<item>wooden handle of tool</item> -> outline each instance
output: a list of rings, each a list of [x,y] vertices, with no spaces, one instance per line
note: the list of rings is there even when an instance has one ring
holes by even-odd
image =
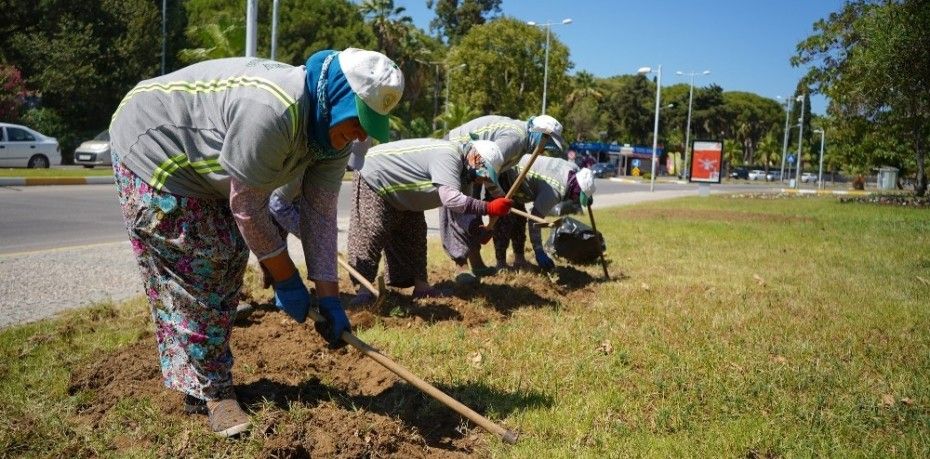
[[[548,225],[552,223],[528,212],[520,211],[522,210],[512,208],[510,212],[516,215],[521,216],[530,220],[532,220],[539,223]]]
[[[362,275],[344,260],[341,255],[336,256],[338,263],[354,278],[365,287],[368,291],[372,293],[376,298],[379,297],[381,292],[376,288]]]
[[[599,234],[596,227],[595,221],[593,215],[592,208],[590,204],[588,204],[587,207],[588,212],[591,223],[592,228],[596,235]],[[606,262],[603,251],[601,251],[600,257],[605,279],[608,280],[610,279],[609,276]]]
[[[543,134],[541,140],[534,150],[528,163],[519,174],[516,180],[508,191],[505,197],[508,199],[512,199],[512,197],[519,188],[538,156],[540,155],[549,139],[549,134]],[[490,217],[489,222],[486,226],[487,230],[492,230],[494,227],[498,218],[496,217]]]
[[[489,432],[500,436],[505,443],[515,444],[518,438],[517,434],[494,423],[438,389],[420,378],[364,342],[349,332],[343,332],[341,336],[342,340],[351,345],[384,367],[422,391],[473,422]],[[309,314],[312,320],[321,322],[325,320],[318,312],[311,310]]]

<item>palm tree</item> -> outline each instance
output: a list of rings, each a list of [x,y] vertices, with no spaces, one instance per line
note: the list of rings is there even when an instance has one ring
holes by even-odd
[[[188,32],[194,42],[202,45],[203,47],[183,49],[178,52],[178,59],[187,64],[212,59],[244,55],[245,45],[245,28],[241,25],[222,20],[218,23],[211,23],[191,27]]]
[[[588,97],[592,97],[599,103],[603,98],[603,93],[597,89],[597,82],[593,74],[586,71],[581,71],[574,77],[573,89],[566,99],[566,105],[569,109],[582,100]]]
[[[394,0],[365,0],[359,6],[359,10],[371,26],[377,38],[379,49],[389,56],[396,56],[408,39],[413,25],[412,17],[404,14],[406,10],[404,7],[394,7]]]
[[[444,113],[437,117],[437,121],[443,122],[443,129],[434,131],[432,137],[442,137],[448,130],[461,125],[479,116],[480,112],[476,109],[464,104],[460,105],[448,103],[447,109]]]

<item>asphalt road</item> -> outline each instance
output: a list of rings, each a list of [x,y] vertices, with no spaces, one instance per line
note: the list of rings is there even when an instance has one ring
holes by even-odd
[[[126,235],[113,185],[85,185],[81,186],[62,186],[0,187],[0,254],[11,254],[125,241]],[[597,179],[598,195],[630,193],[648,191],[648,184],[621,183],[602,179]],[[713,185],[714,191],[761,191],[771,188],[760,184],[743,184],[739,185]],[[697,189],[697,185],[657,182],[655,190],[660,191]],[[350,192],[340,192],[339,216],[348,217],[350,209]]]
[[[42,319],[62,311],[107,300],[115,301],[143,294],[138,270],[125,233],[113,186],[109,185],[0,188],[0,309],[0,328],[13,324]],[[650,192],[648,183],[620,183],[599,179],[595,207],[606,207],[696,195],[696,186],[671,183],[658,183],[654,193]],[[345,249],[350,206],[350,193],[345,189],[340,195],[339,212],[339,246]],[[713,192],[763,191],[773,188],[760,184],[715,186]],[[292,236],[288,240],[288,250],[295,262],[302,263],[303,252],[298,239]],[[437,234],[440,213],[434,210],[425,213],[430,234]]]

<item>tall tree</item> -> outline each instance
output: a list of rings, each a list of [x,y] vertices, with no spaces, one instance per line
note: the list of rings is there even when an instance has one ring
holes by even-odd
[[[436,16],[430,23],[430,29],[445,37],[448,44],[457,44],[474,26],[483,24],[494,15],[501,12],[500,5],[502,0],[427,0],[427,7],[434,9]]]
[[[930,140],[930,63],[930,2],[923,0],[885,0],[881,1],[855,0],[846,3],[841,10],[814,24],[814,34],[798,44],[797,53],[792,59],[793,65],[813,65],[806,77],[813,89],[830,97],[833,102],[829,107],[829,113],[840,120],[850,122],[862,119],[868,122],[875,132],[899,132],[912,149],[917,171],[916,191],[920,196],[927,192],[927,177],[925,165],[927,145]]]
[[[510,18],[502,18],[475,27],[456,45],[450,49],[446,63],[451,67],[466,64],[467,68],[454,74],[451,98],[455,103],[475,107],[480,113],[525,118],[539,113],[543,90],[545,39],[545,31]],[[547,98],[554,101],[562,99],[569,89],[569,80],[566,72],[571,68],[568,48],[556,38],[552,36],[549,49]],[[551,111],[555,117],[559,114],[555,111]]]
[[[161,16],[158,6],[150,0],[91,0],[79,2],[50,0],[41,2],[11,1],[2,9],[25,13],[24,23],[3,25],[0,41],[6,59],[21,69],[29,89],[41,91],[43,107],[56,113],[64,122],[60,125],[64,132],[45,132],[60,139],[66,159],[80,136],[98,131],[108,124],[110,115],[126,91],[141,79],[157,75],[160,65],[160,55],[152,49],[154,44],[162,44]]]
[[[608,137],[619,139],[622,143],[647,144],[653,132],[655,86],[644,76],[625,77],[623,85],[608,95],[608,111],[610,118],[608,126]]]
[[[731,135],[741,146],[743,164],[751,165],[757,163],[756,152],[765,136],[777,125],[782,111],[778,103],[773,100],[762,97],[752,93],[732,91],[723,94],[729,112],[733,114],[731,129]],[[763,161],[763,167],[767,170],[769,166],[769,158],[765,157]]]

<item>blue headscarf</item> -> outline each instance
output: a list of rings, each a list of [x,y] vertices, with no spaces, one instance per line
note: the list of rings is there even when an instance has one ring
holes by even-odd
[[[336,157],[346,152],[348,148],[341,150],[335,150],[332,146],[329,139],[329,131],[332,127],[345,120],[352,117],[358,117],[354,92],[341,68],[338,57],[338,52],[331,50],[323,50],[311,55],[306,62],[306,83],[311,105],[310,114],[310,121],[307,128],[311,146],[320,151],[323,157]]]

